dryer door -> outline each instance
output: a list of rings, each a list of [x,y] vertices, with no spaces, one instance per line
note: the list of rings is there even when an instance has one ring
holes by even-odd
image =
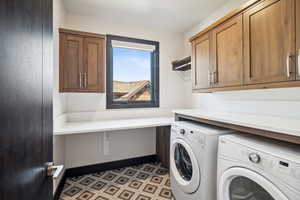
[[[172,142],[171,147],[170,164],[173,175],[179,187],[186,193],[194,193],[198,188],[200,184],[200,171],[197,160],[192,150],[192,149],[184,140],[180,139],[177,139]]]
[[[219,181],[218,194],[218,199],[223,200],[288,200],[288,198],[272,183],[264,177],[250,170],[244,168],[240,168],[236,167],[237,168],[232,168],[226,171],[221,177]]]

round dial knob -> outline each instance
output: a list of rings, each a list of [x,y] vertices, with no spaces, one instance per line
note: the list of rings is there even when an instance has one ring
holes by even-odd
[[[180,129],[180,134],[184,135],[186,131],[184,129]]]
[[[249,154],[249,160],[254,163],[259,163],[261,160],[260,156],[256,153],[253,153]]]

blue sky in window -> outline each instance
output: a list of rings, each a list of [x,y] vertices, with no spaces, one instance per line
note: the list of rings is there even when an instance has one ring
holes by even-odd
[[[113,48],[113,63],[114,67],[113,72],[113,80],[129,82],[131,81],[150,80],[151,78],[151,53],[148,51],[137,50],[124,48]]]

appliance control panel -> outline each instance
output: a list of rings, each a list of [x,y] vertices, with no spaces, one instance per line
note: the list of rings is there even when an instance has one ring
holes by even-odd
[[[188,139],[193,142],[197,142],[200,146],[202,148],[206,147],[205,146],[205,136],[202,134],[201,134],[196,130],[181,126],[175,125],[174,124],[171,128],[171,131],[175,133],[178,137],[182,137],[183,138]]]
[[[193,131],[188,129],[188,128],[175,125],[174,124],[171,128],[171,131],[182,136],[187,136],[194,133]]]
[[[222,141],[221,138],[219,145],[219,155],[227,157],[232,160],[235,160],[245,165],[263,172],[268,175],[274,176],[292,186],[300,188],[300,163],[297,163],[292,160],[287,159],[283,156],[276,156],[270,152],[266,152],[234,143],[226,141]]]
[[[266,171],[266,173],[270,173],[274,175],[274,176],[278,176],[282,178],[298,179],[300,182],[300,164],[295,163],[292,161],[272,155],[267,153],[245,148],[245,149],[242,150],[244,158],[248,160],[247,162],[254,167],[260,168],[262,170]]]

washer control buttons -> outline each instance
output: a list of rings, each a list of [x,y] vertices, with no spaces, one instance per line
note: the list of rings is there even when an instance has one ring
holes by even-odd
[[[249,155],[249,159],[252,163],[256,163],[256,164],[260,162],[261,160],[260,156],[256,153],[250,153]]]

